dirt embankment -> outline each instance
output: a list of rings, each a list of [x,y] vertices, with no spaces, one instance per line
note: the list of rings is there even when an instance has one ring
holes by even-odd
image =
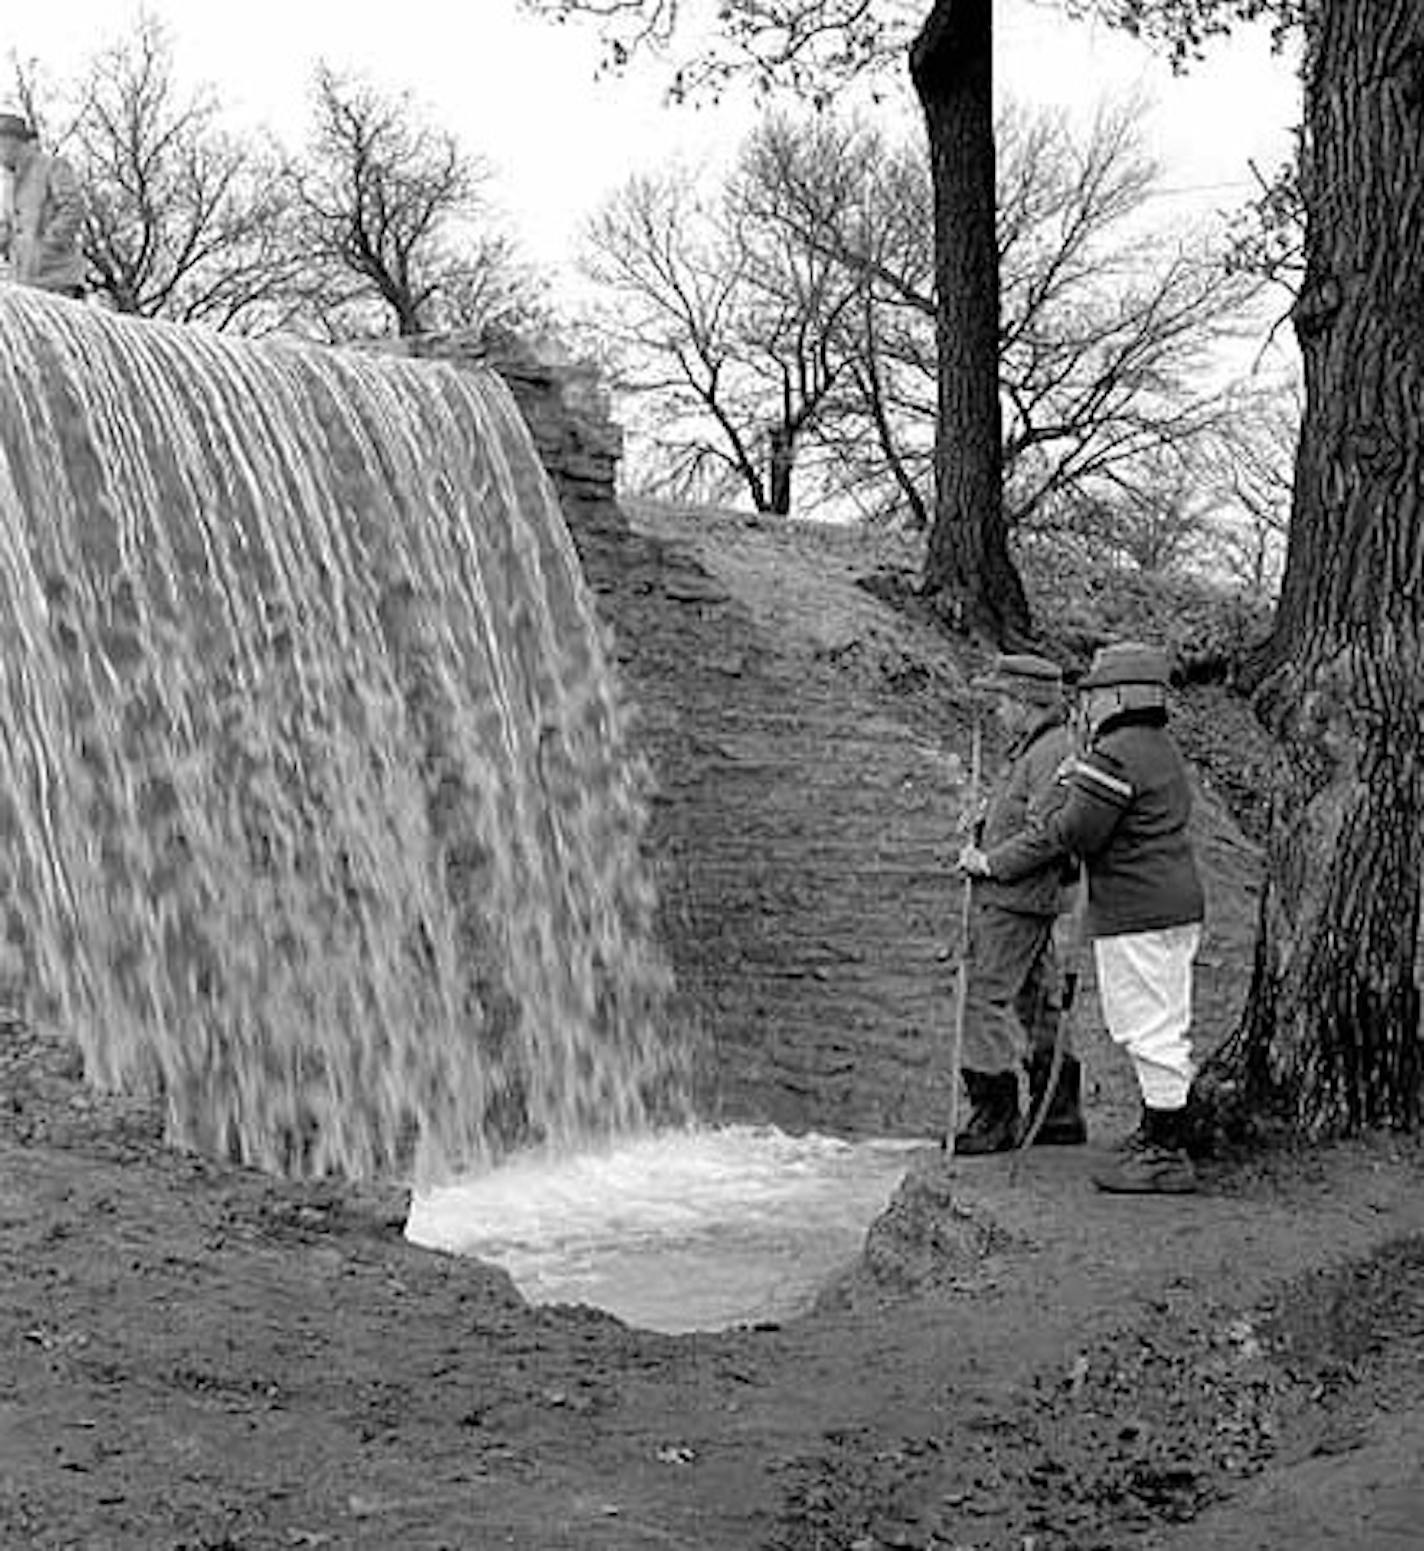
[[[956,650],[936,628],[876,596],[875,577],[905,564],[905,544],[895,536],[792,525],[644,502],[626,506],[633,530],[607,546],[583,532],[586,565],[606,615],[656,775],[652,841],[663,887],[665,936],[705,1055],[703,1111],[788,1126],[917,1136],[934,1133],[946,1110],[945,1043],[952,1013],[959,886],[950,866],[968,785],[974,703],[966,682],[983,663]],[[1200,961],[1198,996],[1202,1036],[1214,1045],[1235,1021],[1251,949],[1259,856],[1207,782],[1196,826],[1213,907]],[[985,776],[991,778],[1000,753],[992,721],[985,729]]]
[[[528,1308],[498,1270],[416,1251],[399,1238],[403,1199],[390,1193],[291,1185],[164,1150],[149,1106],[93,1095],[53,1038],[10,1029],[0,1045],[0,1546],[105,1551],[270,1551],[281,1548],[778,1551],[983,1548],[1414,1546],[1424,1514],[1424,1204],[1417,1148],[1379,1140],[1246,1169],[1213,1168],[1202,1197],[1167,1203],[1098,1197],[1087,1174],[1131,1104],[1116,1056],[1084,1017],[1092,1146],[943,1168],[929,1147],[863,1267],[828,1292],[816,1314],[781,1326],[675,1338],[633,1330],[594,1310]],[[797,535],[645,512],[617,577],[598,572],[661,781],[654,819],[688,1009],[703,1009],[705,1092],[724,1114],[912,1133],[937,1118],[934,1052],[949,998],[952,890],[939,865],[963,773],[962,665],[856,584],[868,557]],[[1218,808],[1205,804],[1201,831],[1215,918],[1202,975],[1205,1030],[1225,1030],[1243,987],[1256,857]]]

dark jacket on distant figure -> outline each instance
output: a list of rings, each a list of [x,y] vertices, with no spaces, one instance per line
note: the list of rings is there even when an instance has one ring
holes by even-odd
[[[1071,854],[1080,857],[1086,868],[1088,883],[1088,930],[1103,937],[1158,930],[1203,920],[1204,898],[1189,831],[1192,798],[1188,768],[1166,725],[1166,711],[1153,708],[1122,712],[1102,722],[1087,753],[1066,766],[1064,799],[1021,833],[995,845],[986,834],[984,846],[992,875],[1007,882],[1040,874]]]

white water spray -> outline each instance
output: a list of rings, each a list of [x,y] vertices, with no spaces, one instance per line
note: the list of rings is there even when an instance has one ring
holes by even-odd
[[[807,1311],[819,1291],[858,1255],[870,1224],[888,1203],[918,1142],[888,1141],[850,1142],[814,1135],[794,1137],[773,1129],[738,1126],[649,1136],[574,1157],[523,1157],[485,1175],[416,1195],[406,1235],[423,1246],[476,1257],[503,1266],[529,1301],[595,1305],[643,1328],[682,1332],[782,1320]]]

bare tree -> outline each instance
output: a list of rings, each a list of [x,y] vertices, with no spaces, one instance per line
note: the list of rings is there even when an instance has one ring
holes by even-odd
[[[1004,282],[1001,385],[1005,403],[1006,497],[1010,527],[1032,522],[1043,512],[1081,495],[1100,501],[1117,489],[1132,499],[1157,485],[1164,459],[1176,467],[1222,423],[1221,395],[1210,373],[1219,345],[1257,322],[1251,309],[1261,282],[1256,277],[1228,271],[1210,237],[1188,231],[1164,236],[1147,228],[1142,215],[1161,173],[1142,148],[1140,103],[1101,109],[1086,136],[1075,140],[1061,117],[1006,114],[1000,120],[1001,209],[1000,248]]]
[[[873,519],[901,518],[923,532],[932,522],[934,429],[936,410],[931,196],[922,151],[887,143],[879,132],[855,119],[822,111],[811,116],[771,114],[751,136],[742,158],[741,198],[749,221],[778,233],[788,251],[801,250],[844,277],[842,292],[852,301],[836,313],[837,349],[845,364],[837,390],[817,418],[813,436],[826,455],[825,472],[834,498]]]
[[[659,444],[660,456],[646,474],[649,489],[685,496],[709,495],[746,485],[758,510],[767,504],[760,468],[742,418],[733,416],[738,330],[733,323],[743,258],[730,249],[716,220],[698,205],[690,179],[677,169],[633,177],[607,201],[587,228],[582,268],[606,293],[595,313],[595,326],[614,365],[614,385],[629,395]],[[701,422],[704,414],[717,426],[726,446],[708,438]]]
[[[1300,384],[1293,379],[1250,386],[1229,394],[1222,423],[1209,447],[1201,485],[1213,494],[1215,506],[1211,527],[1211,548],[1218,562],[1257,596],[1274,596],[1279,587],[1287,540],[1295,460],[1302,414]]]
[[[313,86],[314,125],[306,154],[292,163],[288,178],[302,244],[314,281],[307,298],[308,323],[335,339],[393,331],[405,336],[456,326],[506,325],[542,314],[535,281],[519,264],[512,241],[500,231],[484,191],[491,175],[485,163],[463,151],[454,135],[430,124],[408,94],[385,96],[367,84],[320,65]]]
[[[1095,558],[1129,566],[1142,573],[1159,574],[1190,569],[1205,556],[1212,543],[1213,493],[1202,484],[1199,461],[1192,451],[1165,446],[1142,459],[1133,484],[1116,490],[1086,495],[1078,499],[1068,530],[1084,541]]]
[[[1160,489],[1164,463],[1176,467],[1223,431],[1228,409],[1206,370],[1216,345],[1245,320],[1259,280],[1227,272],[1208,241],[1146,236],[1144,213],[1159,173],[1141,149],[1141,104],[1101,109],[1085,136],[1075,137],[1063,116],[1006,108],[999,120],[999,240],[1003,303],[999,345],[1007,519],[1012,527],[1071,522],[1075,513],[1139,507]],[[833,460],[833,486],[872,515],[903,514],[918,525],[928,514],[939,367],[930,263],[931,183],[921,148],[889,144],[873,129],[823,113],[808,120],[773,116],[756,132],[744,159],[746,212],[758,225],[784,230],[788,241],[843,269],[859,300],[835,319],[850,364],[812,433]]]
[[[241,139],[222,128],[218,103],[208,89],[185,91],[176,80],[171,44],[161,23],[145,13],[130,35],[99,50],[62,98],[45,90],[36,67],[17,66],[21,99],[44,120],[72,163],[85,190],[86,214],[83,244],[90,283],[110,305],[121,312],[236,329],[259,330],[284,322],[294,270],[276,151]]]
[[[734,177],[711,201],[702,199],[686,169],[672,168],[658,175],[637,175],[614,194],[587,229],[584,268],[605,293],[597,311],[600,328],[621,351],[619,386],[643,404],[660,453],[650,484],[680,495],[747,496],[756,511],[785,515],[792,509],[792,479],[802,448],[846,368],[837,323],[854,299],[840,272],[813,253],[788,245],[784,232],[758,222],[746,202],[744,177]]]

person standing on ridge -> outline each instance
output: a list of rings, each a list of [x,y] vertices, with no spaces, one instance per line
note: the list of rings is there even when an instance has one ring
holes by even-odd
[[[955,1156],[974,1156],[1012,1150],[1022,1134],[1019,1073],[1027,1066],[1030,1113],[1036,1113],[1048,1085],[1061,1016],[1053,924],[1064,907],[1064,862],[1055,857],[1008,880],[985,876],[970,879],[968,946],[960,1044],[963,1082],[971,1104],[968,1123],[954,1138]],[[985,849],[1010,841],[1063,795],[1055,779],[1072,750],[1061,669],[1051,661],[1028,653],[998,656],[988,674],[973,681],[972,688],[995,695],[994,714],[1008,741],[1008,767],[981,815],[969,814]],[[1043,1143],[1076,1144],[1087,1138],[1080,1106],[1080,1066],[1073,1054],[1065,1052],[1055,1093],[1036,1140]]]
[[[1047,864],[1075,854],[1087,868],[1088,914],[1100,1000],[1109,1036],[1127,1049],[1144,1103],[1141,1123],[1110,1168],[1094,1177],[1099,1188],[1112,1193],[1184,1194],[1196,1189],[1196,1175],[1185,1145],[1184,1115],[1194,1067],[1190,1037],[1192,974],[1204,922],[1204,897],[1189,829],[1191,790],[1187,765],[1167,727],[1168,663],[1160,649],[1136,641],[1101,648],[1078,687],[1088,732],[1088,750],[1067,768],[1065,801],[1016,837],[963,849],[959,864],[973,876],[1004,881],[1035,874]]]
[[[7,197],[0,218],[0,256],[8,261],[11,281],[78,299],[84,295],[84,261],[79,242],[84,212],[78,180],[66,159],[40,150],[35,132],[28,119],[14,112],[0,111],[0,165],[7,170]]]

